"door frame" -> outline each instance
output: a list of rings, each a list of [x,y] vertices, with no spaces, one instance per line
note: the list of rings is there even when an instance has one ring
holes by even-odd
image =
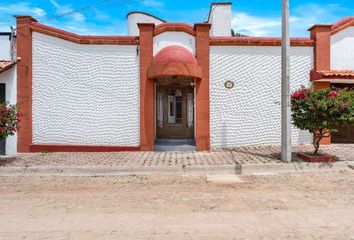
[[[0,141],[0,155],[6,155],[6,139]],[[6,84],[4,83],[0,83],[0,89],[1,93],[3,90],[3,99],[5,103],[6,101]],[[2,103],[2,99],[0,99],[1,101]]]
[[[196,110],[197,106],[196,101],[196,79],[194,78],[191,79],[193,91],[193,103],[194,107],[193,126],[193,140],[196,141],[196,115],[197,111]],[[157,139],[157,79],[154,79],[154,95],[153,99],[154,109],[154,141],[158,140]]]

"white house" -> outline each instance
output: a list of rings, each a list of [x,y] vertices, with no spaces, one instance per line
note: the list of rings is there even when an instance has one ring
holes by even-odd
[[[17,100],[25,116],[17,137],[17,152],[42,151],[95,151],[154,150],[155,142],[164,139],[191,139],[195,144],[197,150],[208,150],[212,148],[251,145],[280,144],[281,128],[280,100],[281,78],[281,39],[276,37],[257,37],[231,36],[231,3],[214,3],[207,22],[193,24],[168,22],[144,12],[132,12],[127,15],[128,36],[82,36],[41,24],[29,16],[17,16],[17,56],[21,59],[17,63],[17,96]],[[348,17],[330,25],[318,24],[309,29],[311,37],[307,38],[292,38],[290,54],[291,74],[291,89],[312,85],[319,88],[354,84],[354,17]],[[354,136],[353,126],[333,135],[329,142],[353,142]],[[292,127],[292,143],[312,142],[312,134]]]

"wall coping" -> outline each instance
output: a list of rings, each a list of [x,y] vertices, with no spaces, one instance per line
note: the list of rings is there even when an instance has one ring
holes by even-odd
[[[139,36],[88,36],[80,35],[69,32],[56,28],[35,22],[30,25],[31,30],[40,33],[59,38],[79,44],[101,44],[124,45],[139,45]]]
[[[216,37],[210,37],[210,45],[219,46],[281,46],[281,38],[279,37],[220,37],[214,36]],[[304,47],[314,46],[314,42],[312,39],[308,38],[303,38],[297,37],[295,38],[291,38],[290,41],[291,46],[295,46]]]

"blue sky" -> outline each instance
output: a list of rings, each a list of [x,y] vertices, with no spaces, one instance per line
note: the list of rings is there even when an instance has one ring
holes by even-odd
[[[126,35],[126,14],[131,11],[142,11],[150,13],[167,21],[174,22],[185,22],[190,23],[203,22],[207,17],[209,10],[211,1],[205,0],[179,0],[175,1],[145,0],[79,0],[75,1],[61,0],[32,0],[24,1],[0,0],[0,31],[8,31],[10,25],[15,25],[15,20],[12,15],[30,15],[42,23],[79,34],[88,35]],[[280,20],[281,10],[281,0],[238,0],[232,1],[232,27],[237,32],[252,36],[279,36],[281,24]],[[291,36],[308,36],[307,28],[316,23],[332,23],[346,16],[354,16],[354,7],[353,0],[290,0],[291,22]]]

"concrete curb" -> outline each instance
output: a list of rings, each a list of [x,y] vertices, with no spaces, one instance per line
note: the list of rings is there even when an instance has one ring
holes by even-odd
[[[195,166],[151,166],[131,167],[109,166],[43,166],[21,167],[0,167],[0,176],[71,176],[115,176],[122,175],[145,174],[153,174],[157,172],[162,173],[215,173],[219,172],[250,175],[248,174],[271,174],[282,173],[305,172],[345,170],[354,170],[354,161],[341,161],[343,162],[325,163],[308,163],[304,162],[292,163],[259,164],[218,165],[210,166],[197,165]]]

